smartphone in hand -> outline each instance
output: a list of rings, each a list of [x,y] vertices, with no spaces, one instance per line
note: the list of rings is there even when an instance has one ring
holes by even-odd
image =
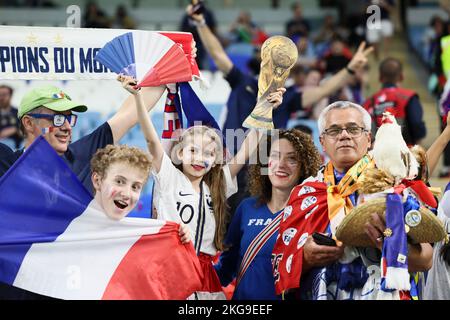
[[[336,246],[336,241],[330,237],[321,233],[315,232],[314,232],[312,236],[314,240],[315,243],[319,245],[334,246]]]

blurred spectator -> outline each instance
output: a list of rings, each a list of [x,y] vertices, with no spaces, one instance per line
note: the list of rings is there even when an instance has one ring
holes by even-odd
[[[298,49],[298,61],[297,63],[307,68],[310,68],[316,66],[317,62],[316,51],[315,53],[314,44],[306,37],[300,37],[294,36],[294,42],[295,42]]]
[[[287,101],[293,101],[298,96],[301,91],[301,89],[304,85],[306,78],[307,73],[305,68],[300,64],[298,63],[291,69],[288,81],[286,81],[286,85],[287,89],[282,100]],[[288,118],[296,117],[298,112],[301,116],[305,112],[301,106],[298,106],[289,112]],[[288,110],[285,111],[288,112]]]
[[[307,20],[303,18],[302,8],[300,3],[296,2],[291,5],[291,9],[294,16],[286,23],[286,35],[292,39],[295,36],[302,36],[307,37],[311,29],[310,24]]]
[[[431,18],[429,26],[424,33],[422,40],[424,47],[428,49],[427,56],[427,61],[432,61],[433,57],[434,57],[434,53],[439,45],[439,40],[444,33],[446,25],[444,20],[439,16],[436,15]]]
[[[389,51],[389,47],[390,39],[394,33],[394,25],[391,20],[391,16],[394,12],[395,8],[395,0],[369,0],[367,5],[376,5],[380,8],[381,20],[381,27],[375,27],[369,24],[366,33],[366,38],[368,42],[374,46],[375,52],[375,57],[378,61],[380,49],[380,42],[382,42],[383,48],[383,52],[388,55]]]
[[[430,62],[432,69],[432,74],[430,80],[430,90],[436,97],[440,97],[443,92],[445,84],[447,79],[444,68],[444,65],[449,65],[448,60],[448,50],[443,50],[450,39],[449,32],[450,27],[450,23],[446,23],[442,34],[436,41],[436,47],[434,52],[433,57]]]
[[[129,16],[125,6],[123,5],[119,5],[116,9],[116,13],[113,21],[112,22],[112,26],[113,28],[124,29],[136,29],[136,24],[134,20],[131,16]]]
[[[192,33],[195,41],[196,41],[197,53],[197,63],[200,69],[206,69],[207,63],[205,60],[207,58],[207,54],[205,50],[204,45],[200,39],[196,26],[196,22],[190,18],[186,12],[183,16],[179,29],[184,32],[188,32]],[[213,34],[217,36],[217,32],[216,27],[217,26],[216,19],[213,12],[205,5],[203,9],[203,15],[205,24],[209,27]],[[202,2],[206,5],[206,0]]]
[[[251,20],[251,14],[247,11],[241,11],[236,20],[230,27],[231,41],[234,42],[238,42],[249,43],[257,45],[261,45],[268,37],[266,33]]]
[[[444,33],[440,39],[440,55],[442,74],[443,72],[444,77],[449,78],[450,72],[450,22],[447,22],[446,27],[446,29]]]
[[[450,112],[450,79],[448,79],[439,102],[440,112],[441,117],[442,115],[441,129],[442,133],[449,125],[447,122],[447,117]],[[443,166],[439,174],[440,178],[450,178],[450,144],[447,144],[443,151]]]
[[[367,1],[365,0],[352,1],[344,0],[339,1],[341,11],[340,12],[340,20],[341,24],[345,26],[349,30],[348,43],[350,46],[354,46],[360,43],[365,40],[366,25],[367,19],[366,13],[367,5]]]
[[[335,38],[331,43],[330,48],[324,55],[320,64],[321,69],[323,70],[325,74],[334,74],[339,71],[343,69],[349,63],[352,58],[352,54],[350,50],[340,38]]]
[[[250,13],[247,11],[241,11],[236,20],[231,24],[229,32],[232,34],[233,42],[240,42],[251,43],[253,39],[254,30],[257,28],[256,24],[252,22]]]
[[[312,40],[316,46],[321,44],[321,47],[329,45],[334,38],[338,37],[342,39],[347,39],[349,36],[349,31],[344,28],[340,26],[336,23],[333,15],[326,15],[323,22],[322,27],[318,31],[314,33]]]
[[[304,85],[307,73],[306,70],[301,64],[297,63],[292,68],[290,72],[289,78],[286,82],[287,85],[289,80],[293,81],[291,82],[293,83],[288,85],[290,86],[297,86],[295,87],[300,88]],[[286,92],[285,95],[283,96],[286,96]]]
[[[329,101],[328,97],[325,97],[320,100],[312,104],[303,106],[303,113],[299,112],[295,115],[297,119],[318,119],[318,116],[323,109],[327,106]],[[311,69],[307,72],[304,84],[305,85],[301,88],[302,92],[316,88],[320,86],[322,79],[322,75],[319,69]]]
[[[382,85],[382,89],[377,92],[364,103],[364,108],[371,114],[372,118],[376,125],[373,129],[378,128],[381,124],[382,116],[384,112],[389,112],[395,116],[398,123],[402,128],[402,132],[405,142],[409,145],[419,144],[421,140],[426,136],[426,128],[423,119],[423,108],[421,104],[417,93],[412,90],[401,88],[400,85],[403,80],[402,64],[398,59],[392,58],[387,58],[380,63],[379,70],[379,80]]]
[[[18,110],[10,104],[11,102],[13,91],[11,87],[4,85],[0,85],[0,141],[6,144],[12,148],[19,148],[23,140],[21,133],[20,133],[18,117],[17,118]]]
[[[111,21],[106,15],[98,6],[94,1],[91,1],[87,3],[86,7],[86,11],[84,17],[84,22],[83,27],[88,28],[110,28],[111,26]]]

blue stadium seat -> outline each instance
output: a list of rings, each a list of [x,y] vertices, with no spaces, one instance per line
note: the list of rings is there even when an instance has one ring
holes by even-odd
[[[248,56],[252,56],[254,52],[254,46],[248,43],[234,43],[227,47],[226,51],[229,55],[231,54],[244,55]]]

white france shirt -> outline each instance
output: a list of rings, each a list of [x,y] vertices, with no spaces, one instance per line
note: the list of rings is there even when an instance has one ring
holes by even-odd
[[[155,183],[153,195],[153,203],[156,210],[158,219],[173,221],[178,223],[182,222],[189,226],[191,233],[191,238],[196,250],[213,256],[217,254],[217,249],[214,244],[214,239],[216,224],[211,198],[210,191],[206,183],[203,183],[203,203],[205,215],[199,215],[200,194],[196,192],[188,178],[178,169],[173,164],[169,157],[164,153],[159,173],[153,172]],[[224,166],[223,170],[225,178],[226,188],[225,192],[227,198],[237,192],[237,182],[236,178],[232,179],[230,171],[228,166]],[[195,244],[197,238],[197,247]]]

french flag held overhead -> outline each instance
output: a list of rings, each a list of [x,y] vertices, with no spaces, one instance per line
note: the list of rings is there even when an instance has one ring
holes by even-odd
[[[104,214],[77,178],[47,142],[41,137],[34,142],[14,165],[0,180],[0,281],[39,294],[62,299],[185,299],[201,287],[202,272],[192,244],[182,245],[178,233],[178,224],[166,221],[134,218],[125,218],[120,221],[111,220]]]

